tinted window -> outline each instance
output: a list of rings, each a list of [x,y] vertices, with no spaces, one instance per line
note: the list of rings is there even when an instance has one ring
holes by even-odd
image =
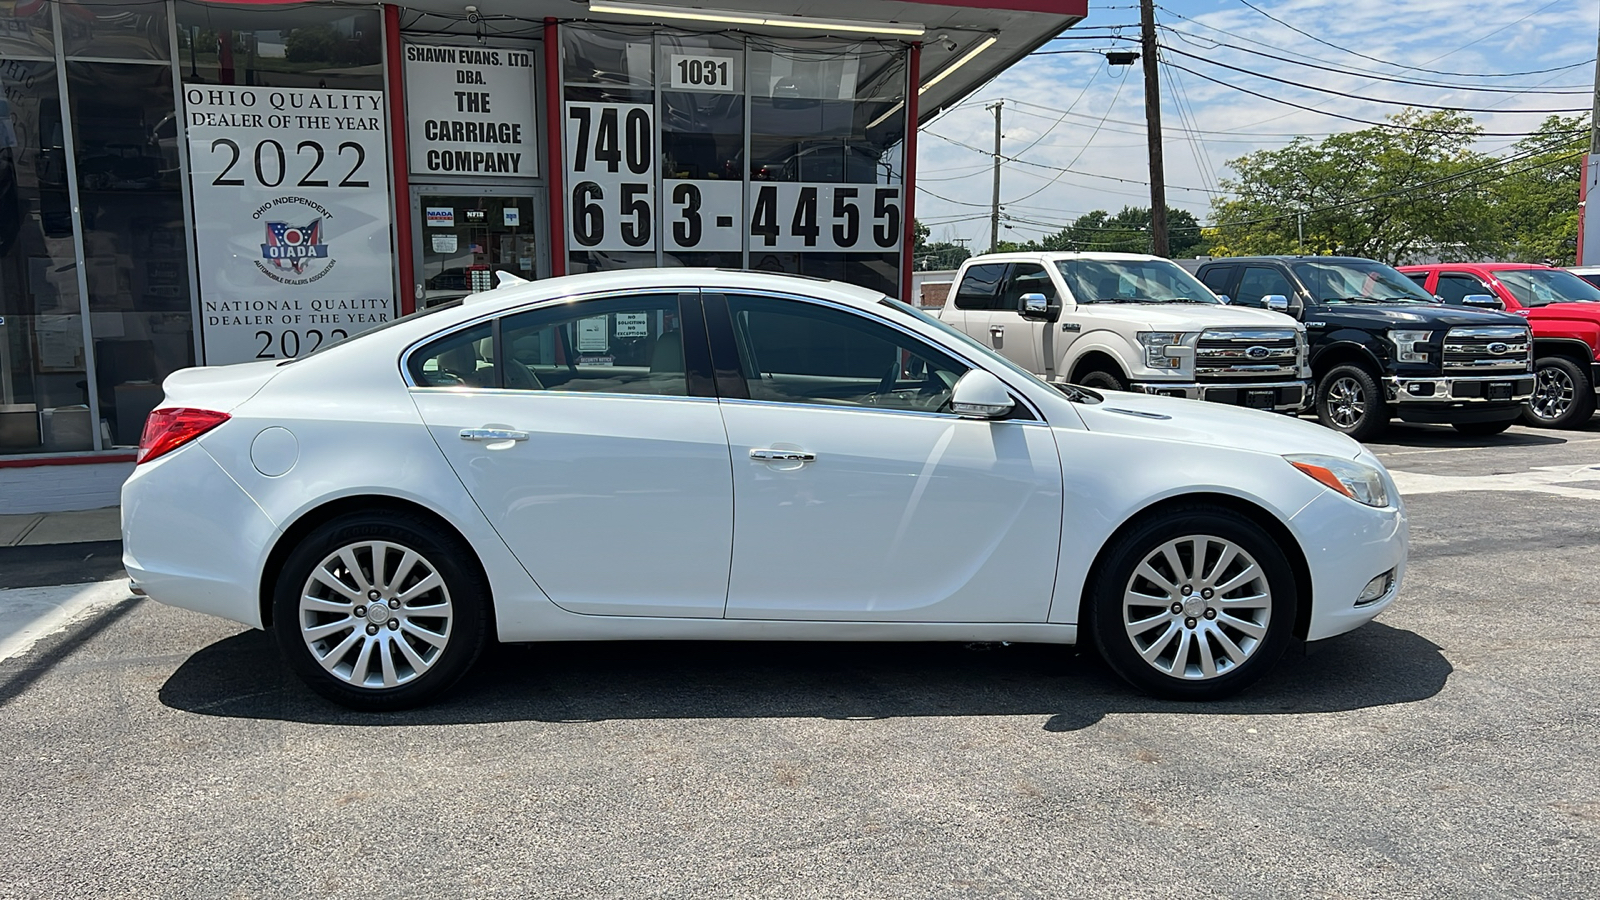
[[[1420,287],[1425,287],[1428,276],[1428,272],[1417,272],[1413,273],[1403,273]]]
[[[1554,269],[1529,269],[1525,270],[1506,270],[1495,273],[1499,280],[1523,306],[1530,307],[1544,306],[1550,303],[1594,301],[1600,301],[1600,291],[1586,281],[1564,270]]]
[[[502,324],[501,345],[504,349],[504,385],[505,389],[688,396],[677,295],[647,295],[636,297],[618,297],[549,306],[506,317]]]
[[[1056,300],[1056,291],[1047,272],[1040,264],[1020,263],[1012,266],[1011,273],[996,305],[997,309],[1016,311],[1020,308],[1021,298],[1024,294],[1034,293],[1043,294],[1048,302]]]
[[[1006,269],[1005,264],[984,264],[971,266],[962,277],[955,300],[956,306],[961,309],[978,310],[995,309],[997,290]]]
[[[1098,259],[1094,260],[1060,260],[1056,263],[1077,303],[1102,302],[1137,302],[1148,303],[1187,302],[1217,304],[1221,301],[1195,278],[1176,264],[1164,259]]]
[[[968,368],[941,351],[858,313],[814,304],[760,297],[728,296],[750,398],[767,401],[899,410],[944,411],[956,381]]]
[[[1216,266],[1203,270],[1201,281],[1212,291],[1219,294],[1226,293],[1229,282],[1236,268],[1232,266]]]
[[[1441,274],[1436,284],[1435,293],[1448,305],[1462,305],[1463,298],[1468,295],[1479,294],[1494,294],[1473,276],[1462,274]]]
[[[1246,266],[1236,294],[1232,299],[1235,305],[1265,308],[1264,296],[1276,294],[1292,300],[1295,295],[1294,287],[1283,272],[1276,267]]]
[[[418,386],[435,387],[466,387],[471,388],[496,387],[497,381],[490,345],[492,341],[492,326],[488,323],[451,334],[432,342],[411,355],[408,361],[408,367],[413,380]]]

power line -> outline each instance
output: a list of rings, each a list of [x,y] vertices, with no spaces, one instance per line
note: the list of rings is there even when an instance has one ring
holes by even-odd
[[[1500,110],[1452,105],[1440,105],[1409,101],[1402,101],[1371,97],[1303,83],[1219,62],[1172,47],[1163,47],[1170,52],[1228,70],[1294,87],[1366,102],[1414,108],[1452,111],[1507,114],[1516,113],[1539,114],[1561,114],[1587,111],[1589,107],[1565,108],[1511,109]]]
[[[1076,155],[1056,176],[1037,189],[1011,202],[1020,202],[1031,198],[1047,189],[1056,183],[1062,175],[1067,173],[1077,162],[1087,150],[1089,146],[1098,134],[1100,126],[1113,108],[1120,97],[1121,92],[1127,81],[1128,75],[1125,70],[1112,99],[1103,112],[1101,123],[1098,123]]]
[[[1322,115],[1368,125],[1423,133],[1501,137],[1525,137],[1529,132],[1511,132],[1465,131],[1414,126],[1391,122],[1375,121],[1320,109],[1271,96],[1217,79],[1169,61],[1168,66],[1188,73],[1209,82],[1283,105]],[[1502,113],[1510,111],[1497,111]]]

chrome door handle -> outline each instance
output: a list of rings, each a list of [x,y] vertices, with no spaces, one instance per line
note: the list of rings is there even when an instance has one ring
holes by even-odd
[[[525,441],[529,439],[529,432],[504,429],[479,428],[477,429],[462,429],[458,435],[463,441]]]
[[[804,451],[771,449],[751,449],[750,458],[763,461],[791,461],[806,462],[813,461],[817,458],[814,453]]]
[[[991,335],[998,336],[1003,335],[1004,329],[1004,325],[993,325],[989,328]]]

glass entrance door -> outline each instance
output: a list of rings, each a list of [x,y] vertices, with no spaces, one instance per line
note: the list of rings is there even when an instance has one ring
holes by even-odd
[[[541,233],[544,216],[540,197],[530,191],[418,187],[413,192],[413,212],[417,242],[416,270],[417,280],[416,299],[418,309],[476,292],[492,289],[496,283],[496,273],[501,271],[533,281],[548,274],[548,247]]]

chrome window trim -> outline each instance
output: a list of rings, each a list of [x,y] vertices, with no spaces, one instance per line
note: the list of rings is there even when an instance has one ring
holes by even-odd
[[[689,401],[704,403],[715,403],[719,398],[682,395],[639,393],[622,393],[606,391],[587,392],[583,391],[537,390],[501,388],[488,388],[461,386],[416,386],[408,388],[409,393],[435,394],[439,393],[448,394],[506,396],[591,397],[624,398],[652,400]]]
[[[758,405],[764,407],[793,408],[799,410],[824,410],[844,412],[863,412],[961,421],[965,420],[1049,427],[1049,423],[1042,420],[997,418],[989,419],[933,411],[911,410],[855,405],[810,403],[760,400],[745,398],[720,398],[715,402],[739,405]]]

